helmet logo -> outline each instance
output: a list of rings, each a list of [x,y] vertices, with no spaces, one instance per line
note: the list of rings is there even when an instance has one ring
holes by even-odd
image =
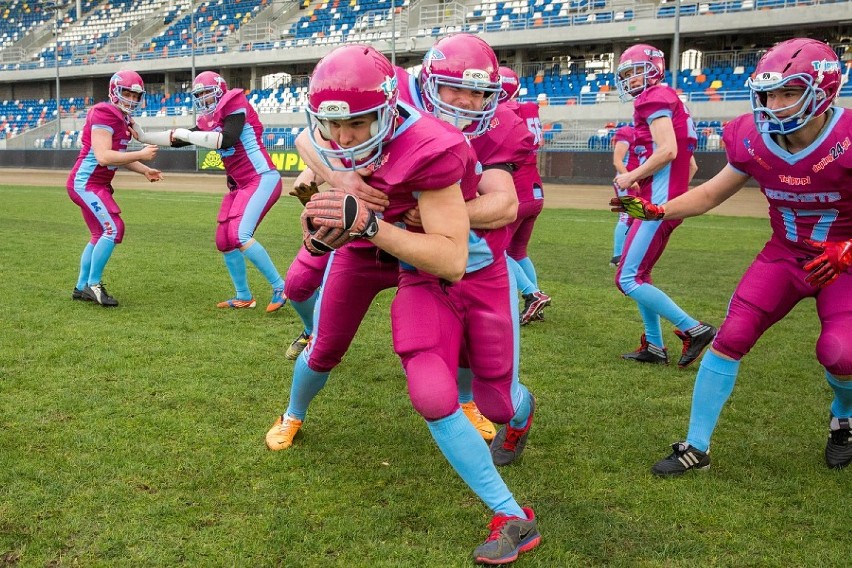
[[[783,74],[778,72],[763,72],[758,74],[758,76],[754,80],[755,83],[767,83],[769,84],[781,82],[783,79]]]
[[[348,103],[344,101],[324,101],[319,105],[318,114],[320,114],[327,118],[335,117],[342,118],[350,116],[350,108]]]
[[[489,81],[490,77],[489,73],[483,70],[473,69],[466,69],[463,73],[463,80],[468,81],[468,80],[477,81]]]
[[[664,56],[663,52],[657,49],[644,49],[644,54],[650,57],[656,57],[663,58]]]
[[[840,72],[840,65],[839,61],[834,61],[822,60],[820,61],[813,61],[812,63],[814,71],[826,73]]]
[[[396,77],[391,77],[387,76],[380,86],[386,97],[386,98],[390,99],[397,90],[397,81]]]
[[[424,61],[435,60],[443,60],[447,57],[438,49],[432,46],[427,52],[424,57]]]

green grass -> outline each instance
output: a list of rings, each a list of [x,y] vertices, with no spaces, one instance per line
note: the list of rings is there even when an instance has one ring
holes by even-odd
[[[0,337],[0,566],[468,566],[471,549],[485,537],[489,512],[451,471],[408,401],[402,369],[390,346],[389,291],[379,297],[348,354],[318,398],[292,451],[267,452],[262,439],[274,417],[285,408],[293,365],[282,354],[301,328],[290,307],[270,316],[262,312],[270,290],[252,267],[249,276],[261,309],[223,312],[213,306],[233,292],[213,240],[219,195],[118,191],[128,231],[104,277],[122,307],[110,310],[69,300],[87,234],[79,212],[60,188],[0,187],[0,237],[3,266]],[[517,566],[791,566],[848,564],[850,472],[829,471],[822,463],[830,392],[813,352],[819,326],[812,301],[805,302],[764,336],[742,366],[738,384],[714,436],[712,470],[676,480],[653,479],[647,468],[685,434],[695,370],[638,366],[619,360],[618,354],[634,349],[642,329],[634,304],[616,291],[608,267],[614,216],[602,211],[545,210],[530,248],[544,290],[555,298],[545,320],[522,329],[522,379],[536,394],[540,410],[523,461],[502,471],[520,501],[536,507],[544,544],[519,560]],[[687,221],[674,236],[655,272],[655,282],[694,316],[718,324],[737,280],[769,234],[767,220],[709,216]],[[283,273],[299,245],[297,201],[284,197],[256,233]],[[670,350],[680,345],[666,325]]]

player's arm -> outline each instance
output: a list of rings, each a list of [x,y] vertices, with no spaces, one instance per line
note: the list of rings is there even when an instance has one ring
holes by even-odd
[[[650,122],[650,130],[654,145],[654,151],[646,161],[634,170],[616,176],[615,181],[621,188],[626,189],[636,182],[652,175],[673,161],[677,156],[677,142],[671,117],[662,116]]]
[[[725,167],[713,178],[693,189],[669,201],[663,205],[655,205],[639,197],[629,196],[613,198],[610,203],[613,212],[626,212],[636,218],[650,220],[674,220],[701,215],[716,207],[739,191],[750,177],[741,173],[731,167]]]
[[[617,141],[613,150],[613,165],[618,175],[619,174],[624,174],[628,171],[625,165],[625,158],[629,149],[629,144],[625,141]]]
[[[490,229],[499,228],[514,222],[517,216],[518,200],[511,172],[511,166],[501,164],[489,167],[483,172],[478,188],[479,195],[474,199],[466,202],[471,228]]]
[[[689,172],[689,182],[691,182],[698,170],[698,166],[696,161],[694,155],[690,157]]]
[[[376,211],[383,211],[389,204],[389,199],[385,193],[368,185],[359,174],[353,171],[335,171],[328,167],[319,156],[310,139],[310,133],[304,129],[296,138],[295,143],[297,151],[306,165],[322,179],[328,182],[331,186],[353,194],[367,203],[370,208]],[[321,136],[316,138],[321,140]]]
[[[142,163],[137,161],[125,165],[124,167],[129,170],[144,175],[151,183],[163,180],[162,172],[157,169],[149,167]]]
[[[467,211],[459,186],[454,185],[443,189],[420,192],[418,201],[422,226],[425,233],[410,232],[380,220],[378,232],[371,240],[373,244],[401,260],[425,272],[433,274],[450,282],[457,282],[464,276],[468,254],[468,237],[470,226]]]
[[[154,159],[158,151],[158,147],[153,145],[148,145],[140,150],[136,151],[123,152],[112,149],[112,132],[105,128],[93,127],[91,131],[92,150],[99,165],[104,167],[117,166],[124,166],[131,163],[139,161],[148,161]]]

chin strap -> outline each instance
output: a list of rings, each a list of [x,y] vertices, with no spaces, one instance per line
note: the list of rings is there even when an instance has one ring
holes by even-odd
[[[192,131],[185,128],[178,128],[171,132],[173,139],[183,141],[196,146],[212,149],[217,149],[221,148],[222,138],[222,132]]]

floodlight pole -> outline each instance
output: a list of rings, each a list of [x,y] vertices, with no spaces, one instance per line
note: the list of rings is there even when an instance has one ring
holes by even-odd
[[[56,142],[58,146],[61,142],[61,101],[60,88],[59,65],[58,59],[59,57],[59,41],[60,19],[60,12],[65,6],[58,3],[53,4],[45,7],[46,10],[54,12],[54,60],[55,82],[55,96],[57,112],[56,133]]]
[[[391,48],[391,61],[392,65],[396,66],[396,51],[395,30],[396,28],[395,23],[396,19],[395,10],[395,0],[391,0],[391,23],[392,27]]]
[[[676,0],[675,9],[674,36],[672,50],[672,55],[670,61],[670,66],[672,73],[672,88],[677,90],[679,75],[680,49],[679,45],[680,41],[680,14],[681,0]]]
[[[190,12],[191,24],[190,28],[192,37],[191,40],[191,67],[190,90],[190,93],[192,89],[192,83],[196,75],[195,65],[196,31],[195,15],[194,10],[195,0],[191,0],[190,5]],[[197,120],[194,101],[192,103],[193,123]]]

